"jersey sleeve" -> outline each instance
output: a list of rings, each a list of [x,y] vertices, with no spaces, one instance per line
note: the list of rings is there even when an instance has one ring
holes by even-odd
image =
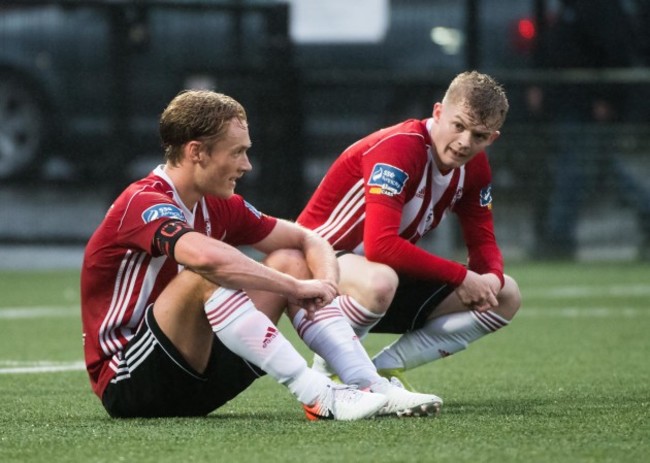
[[[384,139],[363,155],[361,163],[364,182],[364,191],[366,203],[378,203],[395,209],[401,210],[408,196],[414,194],[419,179],[417,173],[422,171],[427,162],[426,151],[422,138],[416,135],[398,134],[391,137]]]
[[[384,140],[362,159],[362,167],[365,185],[366,213],[363,239],[365,255],[369,260],[386,264],[399,273],[422,279],[447,282],[454,285],[462,283],[467,271],[463,265],[434,255],[399,236],[399,229],[403,208],[407,199],[413,196],[416,192],[421,172],[425,169],[428,158],[425,143],[420,136],[400,134]]]
[[[239,195],[234,195],[227,200],[216,200],[212,198],[209,204],[209,208],[214,215],[214,220],[219,222],[220,227],[223,227],[222,236],[215,236],[215,238],[220,239],[229,244],[234,246],[251,245],[260,241],[269,235],[277,223],[277,219],[262,213],[249,203],[245,199]]]
[[[183,222],[188,222],[182,210],[166,195],[153,191],[143,191],[135,194],[128,202],[120,218],[116,228],[120,242],[125,246],[140,249],[154,256],[160,255],[160,251],[154,246],[154,238],[157,231],[163,223],[172,220],[179,220]]]
[[[504,278],[504,266],[502,254],[498,246],[494,231],[494,223],[492,209],[492,197],[491,172],[487,157],[484,152],[467,164],[467,187],[462,197],[455,205],[453,211],[457,214],[468,251],[468,268],[480,274],[492,273],[498,276],[503,286]]]
[[[398,233],[402,212],[379,203],[372,203],[366,205],[366,223],[364,231],[364,248],[366,257],[371,261],[383,263],[393,268],[396,272],[421,279],[436,281],[442,281],[457,286],[461,284],[467,273],[467,269],[459,263],[436,256],[400,237]]]

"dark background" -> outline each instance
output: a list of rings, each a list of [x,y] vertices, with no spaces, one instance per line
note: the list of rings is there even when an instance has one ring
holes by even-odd
[[[409,117],[426,118],[454,74],[473,68],[491,74],[505,86],[512,109],[500,138],[491,149],[498,237],[508,258],[546,258],[556,251],[559,258],[598,259],[634,259],[648,257],[650,196],[648,148],[650,137],[650,76],[647,29],[648,2],[643,0],[591,1],[583,12],[579,1],[537,0],[385,0],[387,27],[382,39],[374,42],[333,41],[318,43],[296,41],[291,35],[292,5],[277,1],[184,1],[140,0],[36,1],[4,2],[0,9],[0,253],[24,245],[83,245],[116,194],[132,180],[149,172],[162,158],[157,135],[157,117],[171,98],[182,88],[207,87],[229,94],[245,104],[250,120],[254,171],[241,182],[240,191],[263,212],[294,219],[330,163],[348,145],[369,132]],[[459,241],[452,220],[424,242],[448,255],[458,251]],[[576,219],[572,230],[547,231],[554,206],[570,211]],[[568,178],[558,186],[558,165]],[[607,111],[591,110],[605,100]],[[607,11],[615,3],[620,11]]]

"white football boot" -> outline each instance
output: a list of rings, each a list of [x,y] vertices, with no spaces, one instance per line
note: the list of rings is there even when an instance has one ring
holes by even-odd
[[[375,393],[368,391],[363,391],[353,386],[332,383],[328,384],[324,390],[314,403],[310,405],[303,405],[307,418],[311,421],[329,419],[333,420],[350,421],[374,417],[378,412],[388,404],[388,398],[380,393]]]
[[[432,394],[423,394],[406,390],[398,378],[392,377],[390,381],[384,378],[370,386],[370,391],[382,394],[388,398],[388,403],[378,412],[377,416],[385,416],[389,415],[401,417],[419,417],[430,416],[439,414],[443,402],[441,398]]]

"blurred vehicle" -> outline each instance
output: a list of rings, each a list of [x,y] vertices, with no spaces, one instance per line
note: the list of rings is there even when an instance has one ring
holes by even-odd
[[[0,179],[35,168],[44,156],[60,151],[82,169],[96,172],[118,163],[121,156],[117,149],[143,153],[158,150],[157,118],[164,105],[183,87],[217,86],[216,76],[226,74],[236,66],[242,69],[257,62],[266,63],[267,41],[253,40],[265,33],[263,17],[254,11],[246,19],[235,42],[231,9],[209,10],[202,8],[162,7],[160,2],[149,1],[121,2],[107,0],[103,2],[34,2],[42,5],[0,9],[0,168]]]
[[[431,94],[412,94],[421,87],[411,87],[408,80],[371,83],[373,73],[380,77],[412,72],[445,76],[468,67],[465,2],[450,0],[383,0],[389,7],[386,34],[373,43],[287,43],[280,16],[269,10],[277,1],[256,2],[128,0],[28,1],[5,2],[0,15],[0,179],[39,173],[44,161],[54,154],[62,156],[74,166],[80,176],[98,177],[124,168],[123,163],[137,155],[158,154],[157,119],[164,105],[182,88],[205,87],[236,95],[249,109],[251,117],[263,117],[255,107],[275,105],[272,95],[264,90],[265,80],[290,78],[294,69],[303,77],[304,132],[309,152],[318,150],[323,139],[342,134],[341,144],[392,119],[414,111],[410,102],[416,99],[428,104]],[[514,0],[479,0],[481,68],[485,69],[526,65],[525,59],[513,49],[510,28],[516,19],[530,14],[531,2]],[[328,74],[336,71],[359,72],[363,79],[345,83]],[[293,51],[291,60],[284,56]]]
[[[509,69],[530,68],[532,61],[531,44],[535,38],[535,31],[528,30],[525,37],[520,33],[519,22],[532,16],[534,0],[476,0],[472,2],[453,0],[391,0],[388,27],[382,41],[373,43],[310,43],[296,46],[295,61],[301,72],[304,87],[303,102],[305,133],[305,150],[314,160],[312,182],[317,182],[326,167],[346,146],[380,127],[394,124],[406,118],[424,118],[431,114],[433,103],[443,97],[442,93],[454,75],[468,69],[477,69],[491,73]],[[467,10],[470,3],[477,5],[473,14]]]

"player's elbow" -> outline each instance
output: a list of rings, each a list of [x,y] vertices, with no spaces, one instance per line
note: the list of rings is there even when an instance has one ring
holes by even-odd
[[[181,264],[189,268],[198,273],[203,274],[207,273],[216,274],[220,274],[224,268],[228,265],[228,258],[216,249],[208,248],[202,250],[194,248],[186,248],[184,251],[182,260],[176,260]]]
[[[219,268],[220,264],[215,257],[210,255],[210,253],[199,253],[192,256],[188,261],[187,266],[195,270],[200,272],[204,272],[213,271]]]
[[[371,242],[364,242],[364,256],[370,261],[384,264],[394,269],[398,268],[400,262],[401,252],[401,242],[394,240],[378,240]]]
[[[365,256],[369,261],[387,264],[386,260],[385,258],[387,254],[378,243],[374,242],[364,242],[364,252]]]

